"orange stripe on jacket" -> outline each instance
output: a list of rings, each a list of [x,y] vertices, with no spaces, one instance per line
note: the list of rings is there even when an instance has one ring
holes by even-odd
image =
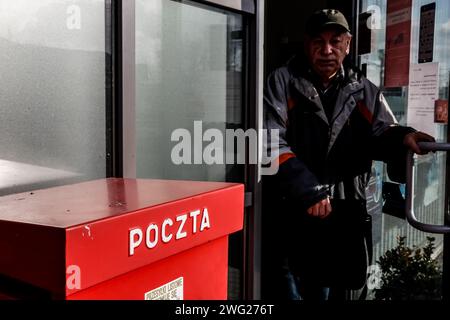
[[[291,158],[296,157],[297,156],[293,153],[285,153],[281,155],[280,155],[278,159],[278,161],[279,165],[280,165],[285,162]]]
[[[366,120],[371,124],[373,123],[373,115],[363,101],[358,101],[357,106],[359,111]]]
[[[290,97],[287,101],[288,110],[291,110],[295,105],[295,100],[291,98]]]

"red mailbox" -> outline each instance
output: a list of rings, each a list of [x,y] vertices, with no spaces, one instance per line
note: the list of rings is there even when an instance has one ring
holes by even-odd
[[[0,298],[15,298],[14,294],[1,287],[1,279],[9,279],[15,283],[38,289],[57,299],[227,299],[228,235],[243,228],[244,188],[242,184],[183,181],[126,179],[112,178],[0,197]]]

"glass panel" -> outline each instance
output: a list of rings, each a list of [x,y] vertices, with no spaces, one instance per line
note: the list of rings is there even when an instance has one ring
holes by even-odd
[[[397,246],[397,237],[406,236],[406,246],[412,247],[417,246],[422,248],[426,245],[428,236],[436,237],[433,258],[437,259],[438,266],[442,266],[442,254],[443,236],[427,234],[412,228],[405,220],[392,216],[404,212],[401,201],[404,194],[404,185],[391,184],[382,163],[375,163],[371,186],[384,183],[382,201],[368,203],[374,221],[373,230],[374,252],[372,262],[373,266],[387,251]],[[378,27],[371,30],[373,40],[371,53],[360,55],[360,65],[367,70],[367,77],[373,82],[381,87],[394,113],[401,124],[406,125],[408,100],[408,87],[383,88],[385,74],[384,73],[386,38],[386,14],[387,0],[362,0],[359,5],[363,12],[371,10],[378,15],[374,18],[379,20]],[[444,220],[445,167],[446,163],[445,153],[437,153],[419,157],[416,161],[414,207],[416,215],[420,221],[435,224],[442,224]],[[439,62],[439,99],[448,99],[449,68],[450,58],[449,52],[450,48],[449,32],[450,14],[450,2],[443,0],[437,0],[436,9],[434,40],[434,55],[433,62]],[[433,1],[414,0],[412,8],[412,21],[410,55],[411,63],[417,63],[419,51],[420,19],[421,7]],[[447,124],[436,124],[435,136],[438,141],[445,142],[447,135]],[[369,298],[374,298],[374,291],[369,292]],[[436,287],[440,286],[439,282]]]
[[[166,0],[136,0],[136,140],[137,144],[136,157],[137,176],[141,178],[244,182],[244,165],[218,163],[208,164],[202,154],[211,141],[203,141],[203,134],[212,129],[219,142],[225,147],[226,130],[243,128],[242,90],[243,68],[243,20],[242,16],[196,4]],[[230,237],[229,264],[229,299],[241,298],[242,268],[242,232]],[[172,142],[172,135],[181,129],[185,134],[188,152],[187,160],[182,164],[176,164],[172,155],[174,148],[182,141],[177,138]],[[221,148],[218,156],[225,160],[225,148]]]
[[[0,195],[74,181],[104,177],[106,171],[105,140],[105,2],[101,0],[70,1],[66,0],[0,0]]]
[[[242,177],[237,166],[221,164],[207,165],[205,159],[201,157],[203,150],[210,142],[202,142],[202,135],[210,128],[216,129],[225,138],[225,129],[242,128],[242,16],[167,0],[149,1],[136,1],[136,121],[137,143],[137,176],[151,178],[227,181],[242,181]],[[177,165],[172,158],[172,152],[180,140],[171,141],[172,135],[176,129],[186,129],[189,133],[191,153],[183,164]]]

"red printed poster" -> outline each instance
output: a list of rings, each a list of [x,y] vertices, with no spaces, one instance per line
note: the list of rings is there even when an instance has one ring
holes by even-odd
[[[435,103],[435,123],[440,123],[447,124],[448,122],[448,101],[446,100],[436,100]]]
[[[386,37],[385,60],[385,76],[384,87],[394,87],[407,86],[409,82],[410,53],[411,33],[411,22],[412,0],[388,0],[387,5]]]

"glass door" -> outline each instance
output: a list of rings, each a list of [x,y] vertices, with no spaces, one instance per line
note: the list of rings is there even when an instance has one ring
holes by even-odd
[[[226,149],[228,133],[247,129],[246,95],[248,67],[246,57],[246,14],[222,6],[228,5],[219,1],[209,4],[190,1],[156,0],[135,0],[135,102],[134,137],[130,140],[130,132],[124,132],[125,139],[135,144],[135,157],[131,160],[137,178],[233,182],[246,183],[248,170],[245,164],[229,160],[230,154],[234,160],[237,151]],[[230,236],[229,247],[229,299],[239,299],[243,298],[244,268],[244,231]],[[210,149],[213,142],[216,147],[213,157]]]
[[[381,88],[400,124],[410,126],[433,135],[439,143],[447,143],[447,113],[449,93],[450,39],[450,2],[443,0],[360,0],[359,4],[358,29],[358,63],[369,79]],[[444,236],[440,234],[429,234],[412,227],[405,219],[405,185],[401,185],[389,180],[385,166],[381,163],[374,163],[368,207],[373,219],[373,251],[372,264],[369,270],[368,299],[442,299],[442,277],[446,278],[443,260],[449,250],[448,246],[444,246]],[[446,173],[448,165],[447,152],[436,152],[423,156],[417,156],[414,161],[414,174],[415,184],[413,198],[413,209],[419,221],[431,224],[443,225],[446,221],[447,201]]]
[[[182,2],[167,0],[152,1],[138,0],[136,5],[136,168],[138,177],[145,178],[243,182],[242,168],[226,166],[225,161],[216,161],[204,158],[204,147],[209,144],[203,141],[205,132],[210,129],[217,130],[224,138],[226,129],[242,128],[243,124],[242,92],[243,66],[242,48],[243,20],[241,15],[213,9],[190,2]],[[177,147],[181,147],[180,141],[190,142],[193,149],[190,154],[183,154]]]

